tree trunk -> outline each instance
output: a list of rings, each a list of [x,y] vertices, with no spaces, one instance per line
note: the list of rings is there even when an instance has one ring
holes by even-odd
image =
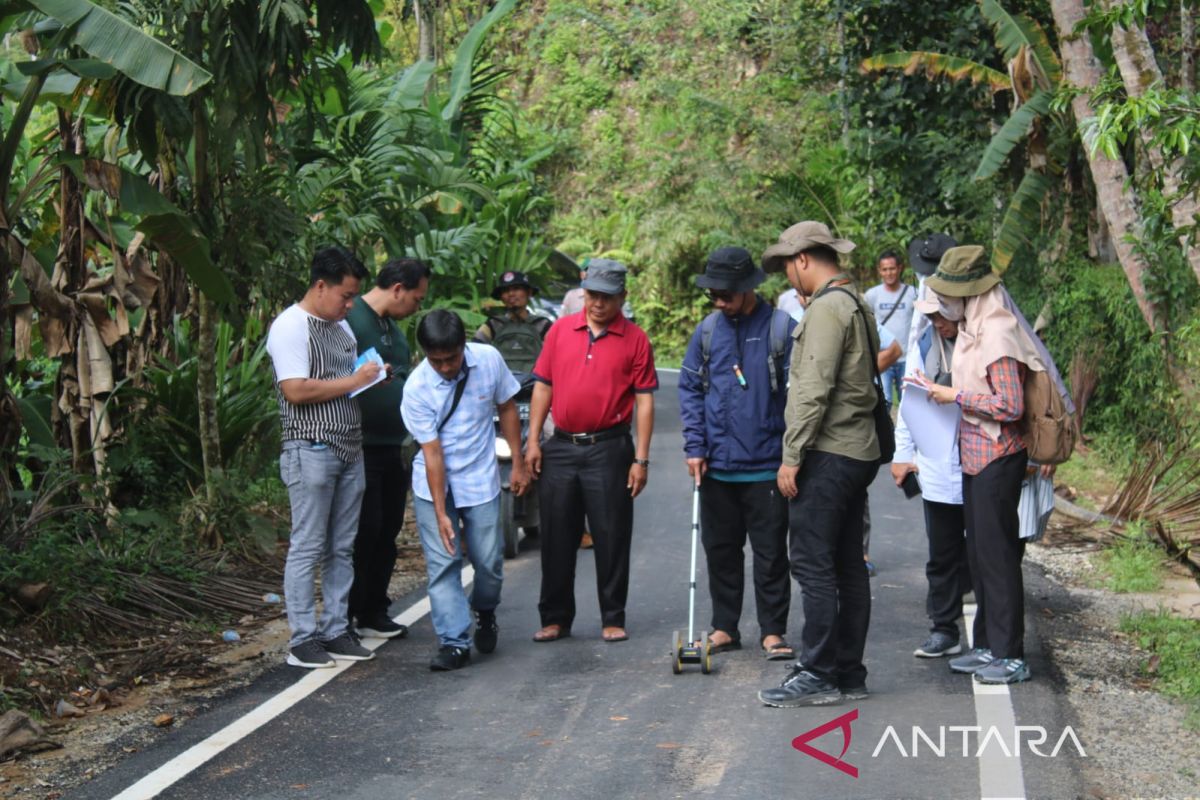
[[[418,59],[428,61],[436,61],[435,42],[436,12],[436,0],[414,0],[414,10],[418,25]]]
[[[220,478],[222,463],[220,440],[220,431],[217,414],[217,392],[215,368],[213,357],[216,351],[217,312],[211,300],[204,296],[197,290],[199,317],[197,344],[197,385],[199,417],[199,432],[201,444],[206,497],[211,503],[217,500],[216,480]]]
[[[220,432],[217,411],[217,392],[215,366],[217,313],[212,301],[197,289],[196,298],[199,311],[196,354],[197,360],[197,395],[199,432],[206,497],[211,503],[217,500],[217,480],[221,473]],[[195,200],[200,219],[208,218],[213,206],[212,175],[208,161],[209,135],[207,111],[203,97],[198,94],[193,99],[195,169]]]
[[[1195,193],[1181,191],[1180,159],[1167,163],[1159,146],[1155,145],[1149,126],[1141,126],[1139,130],[1140,139],[1152,170],[1161,176],[1163,193],[1171,203],[1172,223],[1177,230],[1182,232],[1180,242],[1186,258],[1200,281],[1200,247],[1196,246],[1190,233],[1196,224],[1195,217],[1200,210]],[[1114,56],[1120,71],[1127,95],[1132,98],[1143,96],[1147,90],[1156,85],[1165,86],[1162,73],[1157,63],[1152,46],[1144,30],[1135,24],[1126,28],[1114,25],[1111,38]]]
[[[1099,149],[1088,151],[1088,160],[1099,203],[1111,232],[1111,238],[1139,309],[1152,332],[1160,329],[1160,311],[1147,294],[1145,278],[1149,271],[1148,263],[1135,251],[1132,242],[1140,238],[1141,226],[1132,191],[1128,188],[1129,174],[1122,160],[1109,160]],[[1075,31],[1085,15],[1082,0],[1052,0],[1051,5],[1061,45],[1066,83],[1079,90],[1072,99],[1072,108],[1081,129],[1085,120],[1095,116],[1089,96],[1103,77],[1103,71],[1093,52],[1090,40],[1086,35],[1077,35]]]
[[[1193,54],[1195,46],[1195,30],[1194,19],[1192,15],[1191,0],[1180,0],[1181,44],[1179,76],[1179,87],[1184,91],[1190,93],[1195,91],[1195,85],[1193,65]]]

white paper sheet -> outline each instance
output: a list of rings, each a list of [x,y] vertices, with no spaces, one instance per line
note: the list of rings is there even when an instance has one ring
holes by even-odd
[[[919,385],[906,380],[902,384],[903,389],[900,412],[908,428],[917,449],[928,458],[940,461],[950,458],[958,442],[958,429],[962,412],[956,403],[942,405],[934,402],[927,391]]]

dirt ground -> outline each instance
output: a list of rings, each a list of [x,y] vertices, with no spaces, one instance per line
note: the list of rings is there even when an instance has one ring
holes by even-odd
[[[86,667],[96,663],[96,655],[83,647],[57,647],[44,653],[42,658],[21,658],[22,643],[9,633],[0,634],[0,663],[15,656],[34,668],[8,672],[35,686],[25,688],[53,699],[52,709],[58,710],[58,699],[70,704],[66,716],[34,720],[44,728],[45,736],[62,747],[22,753],[0,764],[0,798],[39,798],[53,800],[132,753],[149,746],[168,728],[185,724],[225,693],[248,684],[286,658],[288,628],[282,604],[264,604],[263,613],[242,618],[234,627],[241,639],[232,643],[223,640],[220,632],[206,635],[183,631],[179,626],[167,626],[128,647],[151,646],[164,653],[182,651],[190,655],[174,668],[153,669],[119,686],[104,682],[105,676]],[[401,538],[398,563],[388,594],[400,597],[423,583],[426,571],[419,545]]]

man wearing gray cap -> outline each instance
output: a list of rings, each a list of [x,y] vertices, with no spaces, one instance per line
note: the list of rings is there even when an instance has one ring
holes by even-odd
[[[646,485],[654,411],[653,394],[658,385],[651,345],[644,331],[624,317],[626,266],[603,258],[590,260],[582,287],[585,292],[584,311],[560,318],[549,331],[532,374],[538,381],[532,398],[525,459],[539,480],[542,580],[539,608],[542,626],[533,639],[545,643],[569,636],[575,613],[574,580],[577,552],[586,517],[593,539],[603,638],[606,642],[626,641],[625,618],[634,499]],[[548,411],[554,416],[555,432],[542,449],[539,442]],[[636,408],[637,442],[629,435]]]
[[[873,416],[880,396],[875,384],[875,357],[880,348],[874,317],[861,301],[848,275],[839,267],[839,254],[853,251],[854,243],[834,237],[825,224],[804,221],[787,229],[761,260],[767,272],[784,270],[791,285],[812,298],[803,319],[794,332],[779,482],[780,493],[789,498],[791,571],[801,587],[805,620],[801,640],[801,656],[780,686],[759,691],[759,699],[769,706],[784,707],[833,704],[866,696],[864,650],[870,615],[869,579],[862,555],[863,514],[867,488],[876,474],[881,453]]]

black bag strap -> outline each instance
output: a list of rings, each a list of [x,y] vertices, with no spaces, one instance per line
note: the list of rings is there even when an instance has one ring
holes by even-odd
[[[831,291],[839,291],[851,297],[854,301],[859,310],[865,335],[865,339],[869,349],[868,352],[871,368],[877,387],[881,387],[881,379],[878,367],[877,352],[870,352],[871,342],[869,333],[869,329],[863,305],[856,294],[840,286],[827,286],[814,300]]]
[[[455,387],[453,399],[450,408],[437,427],[437,431],[440,432],[455,412],[459,405],[465,391],[465,387],[469,376],[469,367],[464,359],[462,377],[458,382]]]
[[[903,300],[909,287],[907,284],[904,284],[901,294],[895,303],[894,303],[892,308],[879,325],[885,326],[897,310],[898,306]]]

